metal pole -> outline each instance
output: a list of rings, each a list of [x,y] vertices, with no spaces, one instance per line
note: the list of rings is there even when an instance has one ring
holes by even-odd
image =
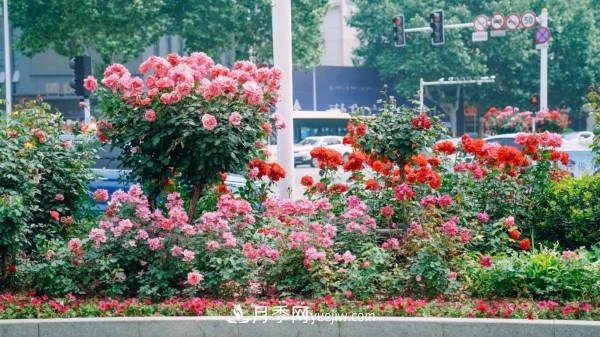
[[[89,124],[91,120],[91,114],[90,99],[86,97],[83,101],[84,101],[85,106],[84,107],[84,120],[86,124]]]
[[[3,0],[3,12],[4,44],[5,72],[6,103],[6,113],[7,117],[12,111],[12,83],[11,60],[10,35],[9,15],[8,8],[8,0]]]
[[[280,100],[277,106],[277,110],[283,118],[286,124],[285,128],[278,131],[277,138],[277,152],[278,162],[282,165],[287,175],[278,183],[279,187],[279,199],[290,199],[294,197],[293,191],[294,181],[293,135],[292,100],[293,87],[292,86],[292,48],[291,25],[291,0],[273,0],[272,12],[273,52],[274,65],[280,68],[283,74],[280,91]]]
[[[421,113],[424,109],[424,83],[423,78],[420,78],[420,90],[419,88],[420,102],[419,110]]]
[[[540,111],[545,111],[548,107],[548,90],[548,41],[540,47]],[[543,8],[540,17],[540,26],[548,28],[548,12],[546,8]],[[532,119],[532,132],[536,132],[535,125],[536,115],[534,111],[534,115]]]

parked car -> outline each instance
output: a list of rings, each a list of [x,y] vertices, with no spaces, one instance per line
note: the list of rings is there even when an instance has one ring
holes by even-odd
[[[307,137],[297,144],[294,145],[294,165],[308,164],[312,167],[316,167],[319,163],[311,157],[310,152],[316,147],[326,147],[337,151],[343,155],[345,161],[352,151],[351,146],[343,144],[343,137],[339,136],[321,136],[315,137]]]

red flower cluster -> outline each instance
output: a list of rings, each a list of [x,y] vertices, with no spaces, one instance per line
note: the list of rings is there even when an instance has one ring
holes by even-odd
[[[417,116],[414,117],[411,121],[411,123],[414,128],[418,128],[429,129],[431,126],[431,122],[430,122],[426,113],[422,113]]]
[[[248,165],[250,170],[257,168],[258,170],[257,178],[261,178],[267,176],[274,182],[279,181],[280,179],[285,177],[285,170],[277,163],[268,163],[260,159],[252,159]]]
[[[365,188],[367,190],[374,191],[380,189],[380,186],[376,179],[369,179],[366,181]]]
[[[442,153],[449,155],[456,153],[456,147],[452,141],[447,140],[445,141],[439,142],[435,144],[432,148],[435,152]]]
[[[498,166],[504,167],[508,167],[512,168],[522,166],[522,167],[530,165],[530,161],[524,156],[522,152],[515,148],[510,146],[500,146],[497,150],[495,155],[495,159]]]
[[[336,170],[343,162],[342,155],[338,151],[330,149],[323,147],[315,147],[310,153],[312,158],[318,159],[320,169],[327,169]]]
[[[477,139],[472,138],[468,135],[464,134],[461,138],[461,143],[465,152],[476,156],[480,156],[484,155],[483,146],[484,146],[486,142],[482,139]]]
[[[361,152],[354,152],[349,155],[349,156],[348,160],[343,164],[344,171],[357,171],[362,169],[363,167],[364,162],[367,161],[367,155]]]
[[[300,182],[302,186],[309,187],[313,186],[314,182],[314,179],[310,176],[306,175],[302,177]]]

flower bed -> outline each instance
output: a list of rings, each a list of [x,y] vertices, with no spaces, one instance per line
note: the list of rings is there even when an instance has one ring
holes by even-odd
[[[0,296],[0,319],[51,318],[94,317],[186,316],[231,316],[236,304],[252,319],[256,309],[262,312],[266,310],[269,317],[276,317],[283,312],[291,313],[294,308],[307,308],[311,314],[326,313],[362,313],[377,316],[424,317],[504,318],[539,319],[565,319],[600,320],[600,307],[584,302],[572,302],[561,304],[550,300],[536,301],[490,301],[473,299],[460,301],[428,300],[401,297],[388,300],[351,301],[330,296],[311,300],[290,298],[262,300],[251,298],[238,301],[228,301],[205,298],[174,298],[155,303],[149,300],[141,301],[137,299],[78,299],[73,296],[58,299],[45,296],[33,296],[4,294]]]
[[[39,297],[16,300],[4,296],[3,312],[21,317],[169,314],[174,315],[229,314],[233,303],[246,298],[246,309],[266,298],[269,304],[293,306],[303,297],[314,310],[332,309],[372,311],[382,315],[566,318],[597,319],[600,296],[600,252],[591,240],[589,246],[578,248],[542,245],[533,228],[545,215],[542,206],[548,192],[564,180],[568,155],[558,151],[562,141],[558,133],[520,133],[515,137],[522,150],[463,136],[458,146],[449,141],[435,142],[445,131],[438,118],[385,101],[379,115],[351,120],[344,142],[355,150],[345,160],[339,152],[322,147],[310,152],[320,167],[320,178],[302,177],[306,192],[301,200],[279,200],[268,194],[270,184],[286,175],[277,163],[266,163],[261,147],[273,124],[284,127],[269,111],[276,98],[279,71],[237,61],[232,70],[218,65],[201,53],[187,57],[150,58],[140,71],[151,74],[144,83],[118,64],[108,67],[99,94],[108,120],[99,122],[98,135],[124,147],[123,160],[135,166],[133,173],[141,180],[127,191],[117,191],[110,197],[105,214],[64,238],[43,243],[37,252],[20,254],[18,266],[11,272],[18,285],[16,291],[32,290]],[[249,182],[234,195],[224,186],[226,171],[241,169]],[[341,169],[351,176],[344,183],[335,178]],[[105,201],[109,194],[100,190],[93,194],[94,199]],[[49,302],[41,294],[64,299]],[[109,300],[80,300],[76,298],[113,298]],[[95,80],[87,79],[91,90]]]

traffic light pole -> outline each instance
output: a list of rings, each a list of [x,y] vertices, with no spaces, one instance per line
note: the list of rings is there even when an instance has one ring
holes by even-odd
[[[540,50],[540,111],[545,111],[548,107],[548,41],[538,47]],[[424,107],[423,97],[424,87],[427,85],[441,85],[434,82],[425,82],[421,78],[419,91],[420,93],[420,110],[422,111]],[[541,14],[537,19],[541,27],[548,28],[548,10],[543,7]],[[444,29],[452,29],[473,28],[475,24],[471,23],[444,24]],[[432,28],[426,25],[425,27],[405,28],[404,33],[424,32],[432,32]],[[532,121],[532,132],[535,132],[536,128],[535,124],[536,120],[535,112]],[[450,84],[447,81],[443,84]]]
[[[444,25],[444,29],[454,29],[471,28],[473,27],[473,23],[461,23],[457,24],[446,24]],[[432,32],[432,28],[427,26],[428,27],[407,28],[405,30],[406,33],[419,32]]]
[[[540,111],[545,111],[548,107],[548,65],[548,41],[540,46]],[[548,28],[548,12],[546,8],[543,8],[539,19],[541,27]],[[536,131],[536,117],[535,112],[532,121],[532,132]]]

